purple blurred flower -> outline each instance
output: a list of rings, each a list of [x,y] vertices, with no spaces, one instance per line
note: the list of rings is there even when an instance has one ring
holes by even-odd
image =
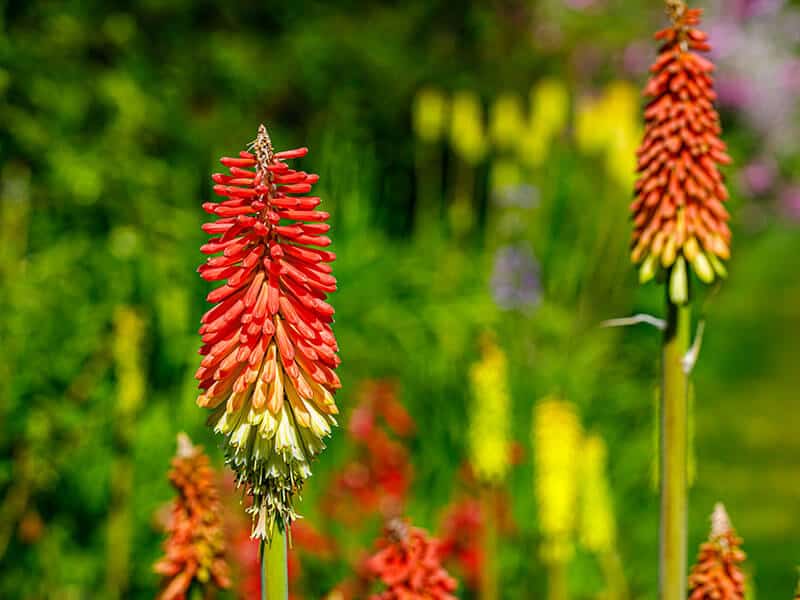
[[[783,65],[782,83],[789,92],[795,94],[800,94],[800,58],[796,58]]]
[[[534,207],[538,204],[539,196],[538,190],[535,186],[528,184],[520,184],[518,185],[502,186],[495,190],[492,195],[492,199],[497,206],[503,208],[515,208],[529,209]]]
[[[743,168],[741,172],[741,181],[745,192],[752,196],[762,196],[772,189],[778,174],[778,170],[774,160],[766,158],[752,161]]]
[[[781,10],[785,4],[785,0],[734,0],[733,5],[733,12],[740,20],[746,20],[765,15],[775,14]]]
[[[739,110],[746,111],[754,109],[756,105],[756,96],[750,86],[752,84],[747,79],[731,75],[728,76],[722,75],[716,85],[716,89],[719,100],[725,106]]]
[[[539,266],[530,247],[524,244],[520,244],[502,247],[496,252],[491,283],[492,293],[495,303],[502,308],[509,309],[531,310],[539,304],[541,297],[541,287]]]
[[[649,66],[652,64],[656,57],[656,48],[654,44],[649,41],[636,40],[630,43],[624,50],[622,60],[623,64],[623,68],[628,75],[638,78],[643,77],[648,71]]]

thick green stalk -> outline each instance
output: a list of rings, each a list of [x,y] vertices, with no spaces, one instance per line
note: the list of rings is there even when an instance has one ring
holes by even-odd
[[[687,593],[687,523],[688,503],[687,499],[688,429],[688,377],[684,370],[682,360],[689,348],[691,316],[689,302],[679,305],[672,302],[668,288],[667,293],[667,324],[663,345],[663,373],[661,417],[661,478],[660,565],[660,585],[659,600],[684,600]]]
[[[498,600],[498,559],[497,555],[498,545],[498,532],[496,502],[496,490],[492,487],[487,487],[482,494],[482,509],[484,525],[483,540],[484,563],[480,578],[480,600]]]
[[[287,548],[287,542],[286,533],[282,528],[276,527],[271,542],[262,541],[261,548],[261,600],[288,600]]]

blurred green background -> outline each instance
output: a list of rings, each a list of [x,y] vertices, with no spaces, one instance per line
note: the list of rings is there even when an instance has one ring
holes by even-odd
[[[414,474],[405,510],[414,523],[436,532],[442,511],[459,493],[470,414],[469,367],[479,358],[480,336],[490,330],[507,356],[512,404],[507,417],[521,452],[506,484],[513,527],[502,535],[498,558],[504,599],[541,597],[547,582],[538,551],[543,537],[535,503],[530,414],[541,398],[554,393],[574,404],[584,429],[605,438],[620,560],[633,598],[656,598],[658,500],[653,485],[653,426],[660,334],[647,326],[602,330],[601,320],[643,312],[662,314],[661,285],[639,286],[627,255],[633,158],[641,134],[639,90],[656,49],[649,36],[665,22],[660,2],[635,0],[487,0],[479,3],[413,0],[400,4],[357,1],[228,2],[143,0],[137,3],[69,1],[2,2],[0,55],[0,598],[152,598],[159,584],[151,569],[163,539],[154,515],[173,496],[165,475],[179,430],[187,430],[221,464],[220,452],[194,403],[199,321],[208,287],[196,274],[204,215],[217,158],[243,149],[263,120],[278,148],[311,147],[301,167],[320,174],[319,194],[331,215],[339,290],[333,297],[341,356],[343,425],[364,379],[392,378],[418,432],[406,441]],[[706,536],[712,503],[722,499],[744,540],[756,595],[767,599],[790,598],[800,557],[800,418],[797,411],[800,268],[800,3],[777,0],[719,0],[703,3],[717,63],[722,121],[735,165],[727,169],[734,240],[729,280],[712,291],[697,285],[697,312],[708,324],[694,379],[694,481],[690,509],[690,555]],[[316,467],[301,507],[309,523],[347,547],[368,549],[381,523],[377,516],[359,533],[327,521],[324,491],[356,450],[343,426]],[[576,599],[600,598],[605,585],[595,557],[579,547],[569,566],[569,590]],[[342,557],[313,562],[297,597],[320,598],[352,568]]]

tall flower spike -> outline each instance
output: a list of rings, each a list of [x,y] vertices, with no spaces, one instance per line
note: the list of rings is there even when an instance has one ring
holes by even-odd
[[[393,519],[387,525],[385,534],[384,547],[367,561],[367,568],[371,576],[381,581],[386,587],[385,591],[370,596],[371,600],[455,600],[454,592],[458,583],[441,567],[437,540],[429,538],[424,530],[412,527],[400,519]]]
[[[228,567],[225,561],[225,546],[221,505],[214,483],[214,473],[202,448],[193,445],[186,434],[180,433],[178,437],[178,448],[168,477],[179,494],[173,505],[167,530],[169,535],[164,545],[166,555],[154,565],[155,571],[163,576],[163,584],[157,600],[182,600],[186,598],[188,590],[194,585],[207,591],[212,587],[226,588],[230,586]]]
[[[481,359],[470,368],[469,374],[472,396],[471,416],[468,433],[470,462],[477,477],[487,484],[501,484],[510,467],[510,397],[507,378],[507,359],[501,348],[497,346],[491,335],[486,334],[481,341],[482,351]]]
[[[697,561],[689,578],[689,600],[743,600],[745,596],[745,578],[740,567],[746,557],[740,548],[742,541],[735,533],[725,509],[721,503],[717,503],[711,518],[712,525],[709,540],[701,546]]]
[[[581,464],[580,523],[579,528],[582,546],[599,554],[608,554],[616,550],[616,528],[611,493],[607,475],[607,449],[604,441],[600,436],[592,434],[584,440],[581,451]]]
[[[535,494],[539,510],[539,519],[543,536],[542,557],[546,563],[564,563],[570,559],[574,551],[573,540],[576,523],[580,446],[583,433],[574,405],[555,397],[548,397],[538,403],[533,411],[532,439],[534,454],[535,482]]]
[[[261,125],[251,151],[220,159],[230,174],[214,174],[214,190],[224,200],[203,204],[203,208],[218,219],[203,226],[204,231],[215,236],[200,251],[213,256],[197,270],[206,281],[225,281],[207,296],[216,305],[202,317],[202,363],[196,374],[202,391],[197,404],[213,410],[208,422],[227,439],[226,458],[236,473],[238,483],[253,497],[254,538],[270,539],[275,525],[285,531],[295,517],[293,499],[311,473],[310,463],[325,447],[323,439],[330,434],[338,411],[332,394],[341,384],[335,370],[339,363],[338,347],[332,331],[333,308],[324,300],[337,287],[329,263],[336,259],[333,253],[310,246],[327,247],[332,241],[326,236],[328,213],[316,210],[321,199],[308,195],[319,176],[291,169],[284,160],[306,156],[307,148],[275,153],[265,126]]]
[[[690,264],[697,276],[706,284],[727,275],[722,260],[729,258],[731,233],[727,223],[729,216],[723,204],[729,196],[717,165],[731,163],[724,144],[720,139],[721,130],[719,116],[713,105],[716,95],[713,89],[713,64],[696,52],[708,52],[707,35],[698,29],[702,10],[688,9],[682,0],[668,0],[672,26],[657,33],[655,37],[663,42],[657,59],[650,69],[652,76],[643,93],[650,99],[645,112],[645,135],[638,152],[638,169],[640,176],[635,186],[635,200],[631,206],[634,228],[631,259],[640,266],[640,281],[644,283],[653,278],[661,268],[671,270],[670,290],[673,301],[681,305],[688,300],[686,263]]]

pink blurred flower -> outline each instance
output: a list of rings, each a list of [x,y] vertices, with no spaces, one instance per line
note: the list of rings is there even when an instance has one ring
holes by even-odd
[[[741,181],[745,192],[751,196],[762,196],[772,189],[778,176],[777,167],[774,160],[768,158],[755,160],[746,165],[741,172]]]
[[[790,219],[797,222],[800,222],[800,184],[796,183],[784,189],[780,195],[780,202],[783,213]]]

